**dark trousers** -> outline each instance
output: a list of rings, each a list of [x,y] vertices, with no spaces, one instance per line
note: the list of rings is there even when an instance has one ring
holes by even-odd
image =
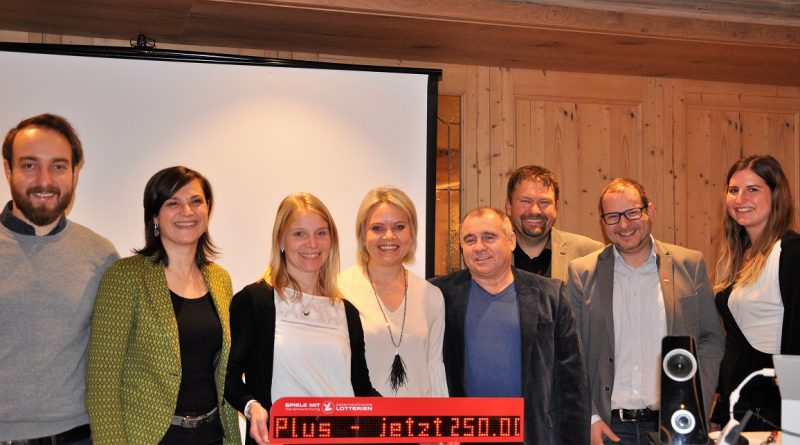
[[[650,445],[648,433],[658,431],[658,419],[643,421],[634,421],[624,422],[617,418],[612,417],[610,427],[615,434],[620,437],[620,442],[613,442],[607,438],[604,439],[604,444],[629,445]]]
[[[223,431],[219,415],[214,421],[201,425],[195,428],[187,428],[174,425],[170,425],[164,437],[159,444],[162,445],[221,445],[223,442]]]
[[[42,437],[31,439],[23,439],[7,441],[0,441],[1,444],[22,445],[92,445],[89,425],[85,424],[64,432],[52,436]]]

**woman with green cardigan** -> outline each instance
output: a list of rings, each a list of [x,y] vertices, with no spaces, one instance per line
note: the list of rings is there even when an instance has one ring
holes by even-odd
[[[136,255],[120,260],[108,269],[102,278],[91,325],[86,400],[94,444],[239,444],[240,440],[236,412],[223,401],[224,378],[230,346],[229,311],[232,289],[229,273],[210,261],[215,252],[207,231],[212,199],[210,184],[201,174],[184,167],[171,167],[158,172],[149,181],[144,192],[145,246]]]

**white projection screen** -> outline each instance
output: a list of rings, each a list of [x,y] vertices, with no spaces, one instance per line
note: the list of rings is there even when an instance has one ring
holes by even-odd
[[[209,232],[222,253],[216,261],[231,272],[235,291],[260,277],[268,260],[274,216],[280,200],[288,194],[303,191],[317,195],[332,211],[340,233],[342,268],[355,264],[354,218],[360,201],[371,187],[395,185],[409,194],[417,206],[420,224],[417,258],[411,268],[424,277],[432,275],[432,242],[437,82],[441,71],[340,65],[185,52],[49,45],[0,44],[0,130],[3,134],[23,119],[44,112],[63,115],[75,125],[84,145],[85,158],[69,218],[87,226],[110,239],[123,257],[143,244],[142,194],[147,180],[161,168],[181,164],[201,172],[211,181],[215,199]],[[7,186],[0,187],[0,201],[4,204],[11,198]]]

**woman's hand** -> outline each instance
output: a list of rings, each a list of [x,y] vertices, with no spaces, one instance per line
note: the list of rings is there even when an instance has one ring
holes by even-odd
[[[261,406],[259,402],[255,401],[250,405],[250,429],[249,433],[250,437],[254,439],[258,445],[265,445],[269,443],[268,436],[268,421],[269,415],[266,409]]]

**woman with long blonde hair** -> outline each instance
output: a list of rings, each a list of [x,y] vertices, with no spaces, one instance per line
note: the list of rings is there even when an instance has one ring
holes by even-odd
[[[789,183],[778,161],[770,155],[754,155],[739,160],[731,166],[726,177],[727,188],[719,254],[715,270],[714,289],[716,293],[716,303],[726,330],[726,349],[720,368],[718,388],[719,397],[711,418],[712,422],[725,424],[728,419],[730,392],[754,370],[773,367],[772,354],[800,354],[800,279],[800,235],[790,229],[793,221],[794,209]],[[748,422],[748,429],[758,430],[773,429],[769,424],[780,425],[780,393],[771,379],[760,378],[748,383],[735,407],[738,418],[749,409],[757,415]]]
[[[281,397],[324,396],[337,397],[380,396],[371,384],[364,355],[363,331],[358,312],[353,305],[342,299],[336,280],[339,269],[338,233],[331,214],[319,199],[309,193],[298,193],[286,197],[279,205],[273,230],[271,259],[263,278],[247,286],[235,295],[231,304],[231,350],[225,387],[225,399],[247,418],[249,436],[246,444],[267,444],[267,421],[272,403]]]

